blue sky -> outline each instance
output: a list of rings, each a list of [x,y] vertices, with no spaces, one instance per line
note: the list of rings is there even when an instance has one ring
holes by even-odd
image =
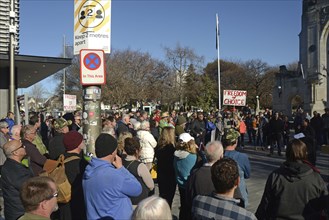
[[[163,47],[175,47],[177,43],[194,49],[197,54],[205,57],[205,64],[218,58],[215,46],[215,28],[216,24],[215,15],[219,13],[220,27],[220,55],[222,59],[236,61],[241,60],[260,59],[271,65],[278,65],[287,64],[298,60],[299,54],[299,35],[301,28],[302,0],[260,0],[256,1],[248,0],[229,0],[225,1],[217,0],[169,0],[165,1],[157,0],[112,0],[112,28],[111,45],[112,49],[131,49],[149,53],[155,58],[164,59],[164,52]],[[63,35],[65,35],[68,45],[73,43],[74,0],[20,0],[20,54],[43,56],[58,56],[62,53]]]

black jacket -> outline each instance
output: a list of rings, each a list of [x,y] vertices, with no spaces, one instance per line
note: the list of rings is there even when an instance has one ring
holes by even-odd
[[[64,220],[83,220],[87,219],[86,216],[86,211],[83,192],[82,183],[82,177],[86,167],[88,163],[84,159],[82,154],[70,153],[65,152],[64,157],[66,159],[72,156],[77,156],[81,159],[75,159],[65,163],[65,172],[69,181],[71,185],[71,202],[63,204],[59,204],[59,219]]]
[[[60,155],[65,153],[66,150],[63,142],[64,134],[62,133],[55,132],[55,136],[51,139],[50,138],[49,145],[49,149],[48,147],[49,155],[50,159],[57,160]]]
[[[256,217],[263,220],[272,219],[319,219],[320,213],[328,204],[326,204],[325,198],[328,194],[325,184],[321,176],[308,165],[300,161],[298,162],[284,162],[280,168],[272,172],[268,178],[267,181],[261,202],[256,212]]]
[[[4,203],[4,214],[6,220],[15,220],[19,217],[25,213],[24,208],[21,201],[19,196],[22,185],[29,178],[33,177],[33,173],[31,169],[26,167],[20,163],[14,160],[7,158],[7,159],[2,167],[1,174],[1,180],[3,193]]]

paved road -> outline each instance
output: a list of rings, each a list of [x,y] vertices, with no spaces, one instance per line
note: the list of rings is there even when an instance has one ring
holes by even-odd
[[[251,178],[246,180],[247,185],[249,194],[249,205],[247,209],[252,212],[255,212],[260,202],[268,175],[275,169],[278,168],[285,159],[284,155],[280,157],[276,155],[272,157],[267,156],[269,152],[267,151],[255,151],[253,147],[246,147],[242,152],[247,153],[249,157],[251,165]],[[329,181],[329,154],[323,154],[319,152],[317,160],[317,167],[319,168],[324,179],[328,183]],[[176,189],[176,194],[174,199],[172,211],[173,215],[178,216],[180,203],[179,200],[179,193]]]

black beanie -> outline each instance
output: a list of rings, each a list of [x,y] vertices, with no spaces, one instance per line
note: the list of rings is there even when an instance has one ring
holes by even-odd
[[[101,133],[96,140],[95,145],[95,152],[97,157],[100,158],[105,157],[113,153],[116,149],[118,144],[117,145],[117,140],[112,136],[109,134],[105,133]]]

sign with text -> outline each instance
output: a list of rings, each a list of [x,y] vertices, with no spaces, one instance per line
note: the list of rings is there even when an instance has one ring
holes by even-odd
[[[236,106],[245,106],[246,103],[247,91],[239,90],[223,90],[223,105]]]
[[[87,50],[81,50],[80,53],[80,74],[81,84],[84,85],[98,85],[105,84],[106,80],[105,74],[104,59],[104,51],[100,50],[89,50],[85,49]]]
[[[74,95],[64,94],[63,97],[64,95],[63,99],[64,101],[64,105],[63,107],[64,111],[75,111],[76,109],[76,95]]]
[[[111,0],[75,0],[74,3],[74,55],[78,55],[81,49],[98,49],[102,50],[106,53],[110,53],[110,49],[111,22]]]

